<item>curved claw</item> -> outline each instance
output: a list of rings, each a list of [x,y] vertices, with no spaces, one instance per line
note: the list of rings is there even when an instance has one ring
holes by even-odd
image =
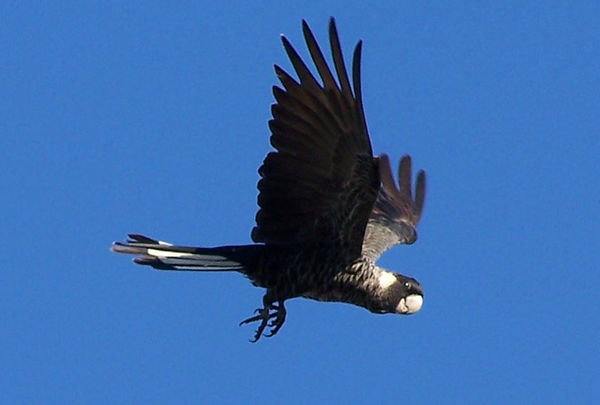
[[[272,337],[279,331],[285,321],[286,311],[282,301],[278,301],[278,305],[266,304],[264,308],[260,308],[255,311],[258,315],[251,317],[240,322],[240,327],[241,325],[261,320],[261,322],[254,334],[254,338],[250,340],[253,343],[258,341],[261,336]],[[268,325],[271,329],[268,333],[263,333]],[[272,319],[272,322],[268,321]]]
[[[244,320],[239,323],[239,326],[241,326],[241,325],[257,321],[263,318],[263,316],[262,315],[258,315]]]

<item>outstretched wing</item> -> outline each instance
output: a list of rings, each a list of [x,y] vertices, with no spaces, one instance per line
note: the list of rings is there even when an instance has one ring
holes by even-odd
[[[417,238],[416,228],[422,212],[425,196],[425,172],[421,169],[417,175],[414,200],[412,194],[412,176],[411,159],[408,155],[403,157],[400,162],[398,172],[398,189],[395,185],[388,157],[384,154],[378,158],[378,166],[381,185],[378,195],[369,219],[363,242],[362,254],[374,261],[387,249],[396,244],[413,244]]]
[[[283,45],[299,78],[299,83],[278,66],[274,69],[284,88],[272,87],[276,102],[272,107],[273,120],[269,121],[272,146],[277,150],[268,154],[259,170],[260,174],[258,204],[260,208],[256,216],[256,226],[252,232],[252,239],[256,242],[279,245],[337,242],[347,247],[350,254],[360,256],[365,228],[379,189],[379,181],[376,164],[373,158],[363,110],[360,86],[360,67],[361,41],[357,44],[353,57],[353,86],[349,83],[334,19],[329,23],[329,37],[337,81],[333,75],[308,25],[303,20],[303,31],[309,52],[323,84],[318,82],[286,38],[282,37]]]

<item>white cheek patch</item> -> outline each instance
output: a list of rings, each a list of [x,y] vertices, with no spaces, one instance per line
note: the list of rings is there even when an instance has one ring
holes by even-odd
[[[386,289],[397,281],[397,280],[393,273],[388,272],[383,270],[379,277],[379,282],[380,286],[382,289]]]
[[[412,314],[420,310],[422,306],[423,302],[423,296],[416,294],[412,294],[407,297],[401,299],[396,308],[396,312],[402,314]]]

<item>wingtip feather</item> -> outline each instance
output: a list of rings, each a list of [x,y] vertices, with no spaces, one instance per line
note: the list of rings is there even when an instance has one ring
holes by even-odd
[[[398,180],[399,190],[402,196],[408,200],[412,200],[412,186],[411,182],[412,176],[412,163],[410,155],[404,155],[401,159],[398,170]]]
[[[419,170],[417,176],[415,192],[415,208],[418,218],[420,219],[423,210],[425,197],[426,183],[426,175],[424,170]]]

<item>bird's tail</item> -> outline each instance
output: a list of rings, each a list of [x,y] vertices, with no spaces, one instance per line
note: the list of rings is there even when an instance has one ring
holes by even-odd
[[[262,247],[260,245],[225,246],[210,248],[177,246],[136,234],[129,234],[127,242],[114,242],[111,248],[112,252],[139,255],[132,260],[137,264],[148,265],[157,269],[166,270],[209,271],[237,271],[246,274],[248,269],[254,263]]]

